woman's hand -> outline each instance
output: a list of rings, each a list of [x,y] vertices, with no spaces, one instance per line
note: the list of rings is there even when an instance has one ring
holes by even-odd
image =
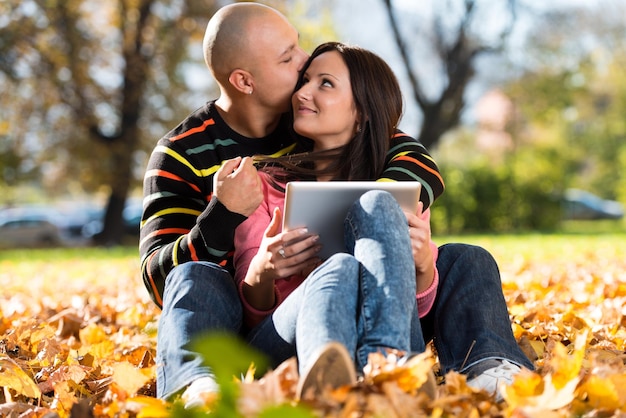
[[[306,228],[300,228],[288,231],[279,232],[282,221],[282,214],[279,208],[275,208],[270,223],[265,231],[258,251],[251,261],[244,283],[243,291],[247,302],[257,309],[262,310],[267,310],[274,306],[274,283],[276,279],[288,277],[296,274],[306,276],[322,261],[316,256],[321,247],[318,243],[318,236],[309,233]]]
[[[409,226],[409,233],[411,241],[412,252],[416,268],[416,277],[417,293],[424,291],[430,286],[434,277],[434,261],[430,243],[431,243],[430,212],[423,212],[423,203],[419,202],[416,214],[405,212]]]

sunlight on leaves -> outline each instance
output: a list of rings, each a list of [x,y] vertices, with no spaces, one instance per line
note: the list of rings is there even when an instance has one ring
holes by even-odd
[[[17,363],[11,359],[6,357],[0,357],[0,387],[7,387],[29,398],[40,398],[41,394],[40,390],[31,377],[27,375]]]
[[[127,362],[122,362],[113,365],[113,381],[123,390],[129,395],[133,395],[150,380],[151,377],[145,371],[152,373],[152,370],[139,369]]]
[[[403,417],[416,416],[447,417],[490,417],[543,418],[579,416],[623,416],[626,412],[626,245],[623,239],[604,245],[583,239],[577,252],[571,248],[565,257],[561,245],[547,257],[537,252],[544,244],[531,251],[511,250],[509,246],[492,245],[490,249],[501,260],[502,282],[515,336],[521,348],[534,363],[536,371],[523,370],[504,391],[505,402],[496,402],[492,395],[468,386],[465,376],[452,371],[438,376],[437,399],[425,397],[422,389],[428,373],[440,370],[436,352],[422,353],[404,364],[397,363],[401,353],[372,356],[361,381],[306,403],[297,401],[298,367],[294,357],[267,372],[267,363],[235,336],[217,334],[198,339],[196,347],[216,373],[221,388],[204,409],[185,410],[178,399],[168,402],[156,399],[156,326],[160,312],[145,294],[135,254],[124,260],[94,259],[0,261],[0,415],[18,414],[31,418],[41,418],[52,413],[68,418],[79,404],[96,418],[227,417],[248,418],[299,417]]]

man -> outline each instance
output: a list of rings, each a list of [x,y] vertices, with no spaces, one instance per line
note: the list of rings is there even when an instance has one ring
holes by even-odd
[[[257,154],[285,154],[294,145],[285,123],[280,124],[282,115],[289,110],[292,91],[307,55],[298,45],[298,33],[283,15],[269,7],[253,3],[226,5],[209,22],[204,41],[205,60],[220,88],[220,97],[197,110],[159,141],[150,159],[144,181],[144,207],[140,243],[143,278],[153,300],[163,308],[157,341],[158,351],[157,396],[167,399],[195,381],[199,391],[216,390],[210,371],[201,365],[201,359],[186,347],[193,336],[205,330],[226,330],[238,332],[241,325],[241,306],[229,268],[235,227],[256,209],[263,197],[260,183],[251,159],[238,157]],[[226,159],[225,168],[212,178]]]
[[[290,97],[307,55],[298,45],[298,33],[285,17],[272,8],[257,3],[245,2],[222,7],[212,18],[207,27],[204,42],[205,60],[220,89],[220,97],[198,109],[159,141],[151,156],[144,179],[144,206],[140,242],[141,265],[144,282],[153,300],[162,308],[157,345],[157,396],[166,399],[184,390],[183,398],[190,405],[202,403],[202,393],[217,391],[211,371],[202,365],[202,359],[188,348],[188,344],[196,334],[210,330],[240,331],[242,319],[241,303],[233,279],[232,255],[234,231],[256,208],[263,198],[260,181],[249,155],[282,155],[290,152],[295,145],[290,134],[289,120],[284,117],[290,110]],[[402,161],[389,164],[402,164],[401,175],[422,181],[426,207],[443,192],[443,184],[436,165],[422,146],[414,140],[406,141],[411,150]],[[471,260],[473,255],[458,248],[444,252],[444,277],[461,275],[456,260]],[[501,302],[497,315],[512,337],[505,305]],[[500,277],[496,275],[492,288],[496,292]],[[456,281],[449,279],[451,289]],[[479,271],[481,266],[475,265],[473,269]]]

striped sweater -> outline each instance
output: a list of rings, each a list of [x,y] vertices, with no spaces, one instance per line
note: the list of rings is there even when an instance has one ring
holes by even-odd
[[[233,274],[234,231],[246,218],[239,214],[231,212],[213,197],[213,176],[223,161],[239,156],[266,155],[284,155],[294,149],[295,143],[286,123],[288,118],[282,121],[276,131],[264,138],[251,138],[245,137],[232,130],[221,118],[213,102],[209,102],[190,115],[180,124],[158,141],[150,157],[144,178],[144,207],[140,231],[140,242],[141,270],[144,283],[153,301],[160,306],[166,276],[177,265],[191,261],[207,261],[217,263]],[[427,208],[443,192],[444,186],[436,164],[422,144],[400,132],[394,137],[381,181],[420,181],[423,185],[421,198]]]

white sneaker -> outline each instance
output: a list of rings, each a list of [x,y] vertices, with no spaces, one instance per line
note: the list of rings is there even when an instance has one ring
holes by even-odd
[[[479,375],[467,382],[468,385],[477,389],[481,389],[495,396],[496,401],[499,402],[503,400],[501,389],[502,384],[510,385],[513,381],[514,376],[521,371],[520,367],[504,359],[501,364],[495,367],[488,369]]]
[[[213,378],[208,376],[199,378],[192,382],[186,389],[181,396],[182,400],[183,400],[185,409],[198,408],[204,407],[211,403],[216,397],[219,392],[219,387]]]

